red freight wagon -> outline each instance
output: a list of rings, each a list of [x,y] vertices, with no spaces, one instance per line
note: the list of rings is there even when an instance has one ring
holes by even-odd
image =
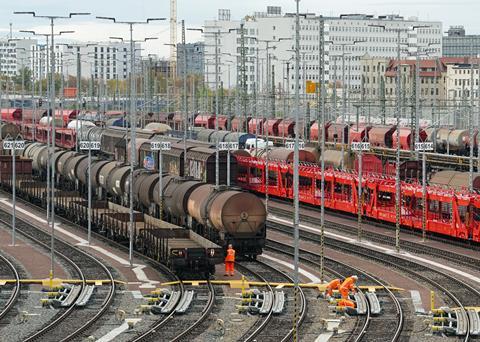
[[[357,126],[358,125],[354,124],[350,127],[349,138],[349,143],[356,142],[361,142],[363,141],[368,142],[369,140],[369,132],[371,128],[371,126],[359,125],[357,130]]]
[[[210,126],[207,128],[215,129],[215,120],[218,120],[218,129],[226,131],[228,127],[228,117],[224,115],[219,115],[218,117],[213,120],[211,128]]]
[[[279,125],[282,120],[280,119],[268,119],[266,123],[268,131],[269,136],[279,136]]]
[[[412,137],[413,139],[412,130],[409,128],[400,128],[400,148],[404,150],[411,150],[413,146],[412,145]],[[419,134],[419,141],[425,141],[427,137],[427,135],[425,131],[420,129]],[[397,148],[397,142],[396,129],[393,134],[393,141],[392,148]]]
[[[259,135],[263,135],[264,133],[264,124],[266,120],[264,119],[258,119],[252,118],[249,123],[248,126],[248,133],[253,134],[257,134],[257,129]],[[258,130],[257,128],[258,125]]]
[[[211,115],[199,115],[195,118],[194,122],[194,126],[197,127],[202,127],[212,129],[214,129],[215,123],[215,116]]]
[[[291,138],[294,137],[295,133],[295,121],[287,119],[283,119],[278,125],[278,136],[281,137]],[[300,135],[302,135],[301,131],[300,130]]]
[[[393,139],[392,135],[395,130],[395,126],[375,126],[370,129],[369,134],[369,142],[372,147],[376,147],[391,148],[393,144]]]
[[[319,126],[318,122],[315,122],[311,125],[310,130],[310,140],[313,141],[318,141],[319,137]],[[326,128],[325,133],[326,133],[325,137],[325,141],[328,141],[328,129],[331,124],[332,123],[328,122],[325,125]]]
[[[0,108],[2,121],[6,121],[10,122],[17,121],[21,121],[22,119],[22,110],[18,108],[2,108],[1,110]]]

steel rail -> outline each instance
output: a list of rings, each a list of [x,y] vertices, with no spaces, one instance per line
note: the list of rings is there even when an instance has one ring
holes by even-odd
[[[462,300],[472,300],[472,295],[480,301],[480,291],[461,279],[456,278],[448,274],[432,268],[426,265],[397,256],[393,254],[383,252],[364,246],[335,239],[328,237],[325,244],[338,251],[342,251],[348,254],[357,255],[368,260],[372,260],[379,263],[388,265],[412,276],[415,280],[420,279],[438,289],[454,302],[457,307],[461,310],[465,317],[468,317],[465,307],[470,305],[463,304]],[[291,230],[289,226],[276,223],[272,225],[270,222],[269,228],[275,230],[291,235]],[[464,289],[470,292],[469,295],[459,300],[459,295],[453,293],[454,289]],[[440,284],[439,279],[435,279],[426,275],[426,272],[430,272],[447,281],[448,289],[445,284]],[[469,341],[470,337],[470,323],[468,319],[466,320],[467,332],[463,341]],[[317,244],[317,239],[307,237],[300,232],[300,238]],[[421,272],[416,270],[424,270]]]
[[[0,320],[2,320],[9,312],[16,302],[19,296],[20,292],[20,277],[17,270],[13,264],[13,263],[8,260],[5,256],[1,255],[0,254],[0,258],[3,263],[7,265],[7,266],[12,272],[15,279],[14,289],[11,294],[7,302],[4,306],[3,308],[0,312]]]

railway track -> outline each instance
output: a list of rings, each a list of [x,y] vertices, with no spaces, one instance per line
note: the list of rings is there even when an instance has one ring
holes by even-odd
[[[0,292],[0,326],[6,317],[11,311],[15,304],[20,294],[21,285],[20,282],[20,276],[15,266],[9,259],[4,256],[0,254],[0,274],[3,279],[11,279],[15,281],[14,283],[8,283],[3,286]],[[7,324],[9,322],[4,322]]]
[[[81,335],[85,330],[89,328],[105,314],[114,298],[115,290],[115,285],[113,276],[108,268],[102,263],[90,255],[71,245],[66,243],[59,239],[55,239],[55,243],[56,255],[69,264],[74,269],[76,274],[79,278],[82,289],[86,286],[86,281],[91,280],[100,279],[109,281],[108,285],[97,287],[89,302],[86,307],[79,309],[74,304],[66,309],[61,309],[51,322],[30,336],[25,339],[25,341],[64,341],[72,339]],[[33,225],[17,217],[16,224],[17,231],[28,239],[48,250],[50,247],[50,235],[39,228],[34,227]],[[0,210],[0,223],[10,226],[10,214],[3,210]]]
[[[480,259],[471,257],[467,255],[456,253],[446,250],[433,247],[407,240],[401,240],[401,245],[403,250],[417,254],[428,255],[437,258],[441,258],[451,262],[454,264],[475,270],[480,272]],[[395,237],[393,236],[364,229],[362,232],[362,236],[367,240],[380,244],[391,246],[395,246]],[[352,229],[352,225],[344,224],[330,220],[325,220],[325,225],[327,229],[331,229],[340,232],[345,233],[353,237],[357,232],[356,228]],[[291,219],[292,214],[290,211],[272,206],[269,209],[271,213],[276,214],[278,217]],[[318,225],[319,218],[310,215],[300,214],[300,218],[301,222]],[[305,235],[314,237],[319,235],[314,233],[303,230]],[[390,229],[392,228],[385,225],[377,225],[383,228]],[[445,239],[441,239],[442,242],[446,242]],[[464,243],[461,247],[465,247]],[[413,231],[409,230],[410,234]]]
[[[358,342],[361,341],[390,341],[394,342],[399,340],[401,336],[404,326],[405,316],[404,312],[408,310],[403,307],[400,301],[397,297],[388,287],[384,282],[355,267],[329,258],[325,258],[325,270],[334,277],[343,278],[350,276],[354,274],[359,277],[357,285],[373,285],[382,287],[384,291],[378,291],[377,294],[382,305],[383,313],[379,316],[375,316],[371,314],[370,305],[366,300],[367,308],[367,312],[366,316],[360,316],[355,327],[346,340]],[[293,257],[293,248],[289,245],[283,242],[277,240],[269,239],[267,243],[266,248],[276,253]],[[320,268],[320,255],[309,250],[304,249],[300,249],[299,259],[303,264],[310,265],[316,269]]]
[[[361,245],[349,243],[337,239],[329,238],[325,238],[325,246],[347,254],[356,255],[368,260],[385,265],[393,269],[396,269],[408,275],[416,281],[421,280],[435,288],[446,297],[446,304],[452,307],[458,308],[463,316],[468,317],[465,307],[474,307],[479,305],[480,301],[480,291],[475,288],[466,282],[441,271],[431,268],[420,263],[405,259],[401,255],[397,255],[381,252]],[[272,222],[268,222],[269,228],[292,236],[292,232],[290,226]],[[304,231],[300,231],[300,238],[313,243],[318,243],[318,236],[314,238],[307,236]],[[470,325],[467,317],[465,324],[467,333],[464,337],[464,341],[470,341]]]
[[[333,221],[332,219],[328,219],[328,216],[346,219],[356,223],[357,217],[347,213],[341,212],[326,208],[325,211],[325,224],[334,229],[352,234],[352,231],[356,234],[356,227],[352,230],[352,226]],[[457,240],[454,238],[442,236],[431,232],[427,232],[427,236],[429,240],[436,241],[448,244],[480,251],[480,244],[464,240]],[[291,218],[293,214],[291,211],[275,206],[275,204],[285,204],[290,202],[277,198],[271,198],[269,201],[274,204],[269,206],[269,213],[275,213],[281,216],[285,216]],[[363,226],[368,225],[384,229],[386,231],[394,232],[396,228],[394,224],[391,224],[373,220],[371,218],[363,216],[362,221]],[[390,241],[394,241],[394,238],[390,235],[379,233],[364,229],[361,236],[373,239],[377,237],[388,239]],[[401,232],[407,235],[421,237],[422,233],[421,230],[401,226]],[[317,223],[321,216],[316,217],[300,213],[300,219],[304,222],[312,222],[313,219]],[[303,204],[300,204],[300,209],[306,209],[316,212],[320,215],[320,207]],[[412,242],[402,239],[402,243],[410,243]]]
[[[147,331],[140,334],[132,340],[135,341],[147,341],[154,340],[161,335],[163,340],[164,327],[168,325],[174,325],[184,317],[175,314],[173,310],[170,314],[162,316],[159,320],[149,327]],[[150,263],[154,266],[171,281],[178,281],[179,283],[177,290],[183,295],[191,286],[183,283],[169,268],[157,261],[145,256],[134,250],[134,255],[138,258],[143,259]],[[176,330],[177,335],[175,337],[175,328],[172,329],[172,336],[169,340],[181,340],[191,335],[193,331],[199,327],[206,319],[213,306],[213,302],[208,301],[209,308],[205,308],[207,312],[194,322],[190,322],[190,325],[186,325],[184,330],[179,334],[177,333],[181,330]],[[109,244],[121,250],[128,252],[128,248],[123,245],[112,240],[92,230],[92,236],[99,240]],[[84,231],[85,228],[61,216],[57,216],[57,221],[68,224],[79,230]],[[17,199],[27,206],[43,210],[43,208],[19,198]],[[83,328],[82,332],[79,331],[77,335],[83,333],[87,330]],[[214,290],[210,283],[209,284],[209,289]],[[179,300],[173,305],[177,307]],[[194,287],[195,291],[201,287]]]
[[[215,292],[214,287],[209,281],[206,286],[194,286],[180,282],[182,295],[190,290],[194,291],[195,295],[189,309],[183,314],[176,314],[174,310],[157,324],[153,326],[146,332],[132,340],[137,342],[144,341],[158,340],[167,341],[180,341],[187,340],[194,330],[204,322],[209,317],[214,305]]]
[[[277,316],[270,311],[265,318],[259,320],[244,334],[240,340],[245,341],[290,341],[294,334],[292,318],[294,315],[295,308],[292,300],[288,300],[288,298],[295,298],[294,288],[284,288],[287,300],[285,304],[285,312]],[[260,279],[265,282],[293,282],[292,277],[268,264],[260,261],[242,261],[241,263],[237,263],[244,272],[251,275],[255,278]],[[298,327],[301,327],[307,313],[307,302],[305,294],[303,290],[299,288],[298,296],[300,300],[299,309],[297,313],[298,321]],[[267,285],[268,291],[274,292],[270,285]]]

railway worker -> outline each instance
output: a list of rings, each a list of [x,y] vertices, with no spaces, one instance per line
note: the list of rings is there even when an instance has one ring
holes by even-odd
[[[233,248],[232,244],[230,244],[228,245],[227,254],[225,258],[225,276],[229,276],[227,275],[233,276],[234,274],[235,251]]]
[[[346,278],[339,288],[339,291],[343,299],[348,299],[349,292],[354,290],[356,281],[358,280],[358,276],[354,275],[353,276]]]
[[[337,306],[342,307],[356,308],[355,307],[355,302],[351,300],[342,298],[337,302]]]
[[[333,296],[333,292],[334,290],[338,290],[341,284],[342,283],[340,279],[336,278],[338,279],[334,279],[328,283],[326,288],[325,295],[326,298],[329,298]]]

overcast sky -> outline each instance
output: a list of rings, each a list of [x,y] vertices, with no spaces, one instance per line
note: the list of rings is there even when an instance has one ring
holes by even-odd
[[[14,35],[18,36],[18,30],[23,29],[48,32],[47,20],[24,15],[13,15],[13,11],[34,11],[40,15],[44,14],[64,15],[70,12],[91,12],[93,16],[68,20],[58,20],[58,30],[75,30],[74,34],[70,35],[71,39],[86,41],[107,41],[109,36],[120,36],[128,38],[128,28],[124,26],[96,20],[95,16],[112,16],[122,20],[141,20],[148,17],[169,17],[169,0],[22,0],[12,1],[2,0],[0,11],[0,36],[5,36],[9,29],[8,23],[12,22]],[[476,16],[480,11],[480,0],[338,0],[334,1],[302,0],[300,4],[300,11],[307,11],[319,14],[337,16],[344,13],[364,13],[377,15],[388,14],[399,14],[405,17],[415,16],[423,20],[437,20],[443,22],[445,32],[450,25],[464,25],[467,33],[480,34],[480,22]],[[177,0],[177,16],[178,22],[185,18],[187,27],[200,27],[205,19],[215,19],[219,8],[231,9],[232,19],[239,19],[256,11],[265,11],[268,5],[281,6],[283,12],[293,12],[295,8],[295,0],[238,0],[233,2],[216,0]],[[158,36],[159,40],[148,43],[145,53],[154,53],[167,56],[169,49],[162,44],[169,42],[169,30],[168,21],[137,27],[135,39],[150,36]],[[201,38],[197,32],[187,32],[187,41],[194,41]],[[181,38],[180,28],[177,39]]]

